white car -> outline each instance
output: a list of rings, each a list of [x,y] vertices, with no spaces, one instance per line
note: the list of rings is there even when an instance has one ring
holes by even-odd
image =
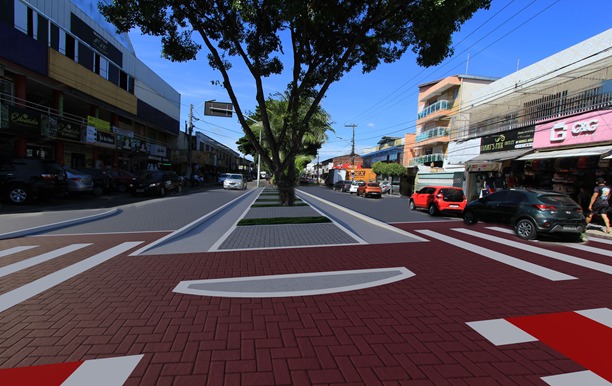
[[[225,179],[223,182],[223,188],[226,189],[246,189],[247,187],[246,181],[243,175],[241,174],[227,174]]]
[[[351,184],[349,190],[349,192],[350,194],[357,193],[358,187],[361,186],[365,185],[365,181],[359,180],[353,180]]]

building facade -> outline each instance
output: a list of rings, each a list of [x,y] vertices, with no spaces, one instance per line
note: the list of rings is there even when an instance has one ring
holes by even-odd
[[[469,199],[475,198],[491,184],[491,180],[501,176],[505,187],[522,186],[564,192],[580,202],[581,189],[591,194],[596,177],[603,177],[608,181],[612,181],[611,166],[612,148],[612,53],[609,49],[612,45],[612,28],[598,35],[499,80],[480,90],[463,104],[467,107],[461,110],[461,120],[455,120],[451,132],[451,139],[457,142],[478,142],[479,155],[473,157],[467,161],[465,189]]]
[[[131,170],[170,168],[172,156],[168,144],[178,142],[181,95],[137,58],[127,35],[118,35],[97,11],[97,1],[0,0],[0,34],[3,42],[0,46],[0,156],[5,158],[20,157],[36,157],[55,160],[64,165],[75,167],[119,168]]]

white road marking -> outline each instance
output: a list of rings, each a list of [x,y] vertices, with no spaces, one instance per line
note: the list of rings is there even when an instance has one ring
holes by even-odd
[[[595,247],[588,246],[580,243],[564,243],[563,246],[584,251],[587,252],[612,257],[612,252],[607,250]],[[513,231],[505,228],[495,227],[486,227],[488,229],[508,234],[514,234]],[[593,239],[589,237],[589,241],[593,241]]]
[[[557,252],[527,244],[513,241],[486,234],[484,234],[464,228],[454,228],[451,230],[455,231],[502,244],[515,248],[572,264],[595,270],[603,273],[612,274],[612,266],[596,262]]]
[[[3,257],[18,253],[26,250],[38,247],[37,245],[32,245],[34,246],[20,246],[11,248],[1,251],[0,252],[0,257]]]
[[[142,243],[141,240],[136,242],[125,242],[112,248],[48,275],[29,283],[10,291],[0,295],[0,312],[1,312],[49,289],[75,276],[109,260],[114,257]]]
[[[404,267],[340,271],[317,272],[294,274],[274,275],[182,281],[176,286],[173,292],[192,295],[240,298],[258,298],[304,296],[309,296],[358,290],[392,283],[415,276],[413,272]]]
[[[417,230],[417,232],[421,233],[433,238],[437,239],[466,250],[479,254],[484,257],[491,259],[524,271],[553,281],[572,280],[578,278],[550,269],[500,253],[496,251],[485,248],[428,230]]]
[[[489,320],[470,322],[465,323],[496,346],[521,343],[537,341],[537,339],[504,319],[494,319],[493,320]]]
[[[140,354],[131,356],[107,358],[91,360],[86,360],[60,385],[65,386],[79,386],[83,385],[94,386],[120,386],[124,384],[144,355]]]
[[[589,237],[588,240],[590,242],[594,242],[601,243],[605,244],[612,245],[612,240],[610,239],[603,238],[599,237]]]
[[[74,244],[70,245],[42,254],[38,256],[32,257],[19,262],[8,265],[0,268],[0,278],[8,275],[33,266],[40,264],[58,257],[75,251],[83,248],[87,246],[91,245],[91,243],[85,243],[81,244]]]
[[[608,386],[612,385],[608,381],[596,374],[591,371],[587,370],[583,371],[544,377],[540,378],[549,385],[554,386],[574,386],[578,385],[599,386]]]
[[[612,310],[608,308],[597,308],[599,309],[594,309],[575,311],[579,314],[606,326],[612,329]]]

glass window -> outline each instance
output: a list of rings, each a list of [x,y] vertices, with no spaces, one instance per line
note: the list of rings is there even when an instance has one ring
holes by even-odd
[[[25,4],[20,1],[15,1],[14,14],[14,24],[15,28],[26,34],[28,33],[28,13],[29,9]]]

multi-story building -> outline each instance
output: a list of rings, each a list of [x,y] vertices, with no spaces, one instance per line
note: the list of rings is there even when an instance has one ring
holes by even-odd
[[[404,139],[399,137],[392,137],[384,136],[378,142],[376,147],[362,155],[363,163],[363,168],[371,168],[373,164],[377,162],[392,163],[398,163],[403,165],[404,145]]]
[[[568,193],[577,199],[580,188],[591,191],[596,177],[603,177],[611,182],[612,135],[612,54],[612,28],[598,35],[496,81],[472,94],[471,99],[466,99],[460,113],[463,119],[454,121],[451,132],[455,141],[476,141],[480,155],[471,158],[467,163],[466,180],[466,192],[469,198],[475,198],[493,176],[499,174],[506,182],[506,187],[527,186]]]
[[[168,143],[175,142],[179,132],[180,94],[137,58],[127,35],[118,35],[97,11],[97,0],[53,0],[0,0],[0,34],[2,41],[0,48],[0,156],[5,157],[37,157],[51,159],[73,167],[116,167],[135,170],[159,168],[170,161],[170,149]]]
[[[477,90],[498,79],[489,77],[466,75],[456,75],[419,85],[418,108],[415,143],[412,149],[413,157],[407,166],[417,166],[420,172],[429,172],[431,168],[443,170],[451,135],[451,122],[460,110],[462,106],[462,101],[469,97]]]

